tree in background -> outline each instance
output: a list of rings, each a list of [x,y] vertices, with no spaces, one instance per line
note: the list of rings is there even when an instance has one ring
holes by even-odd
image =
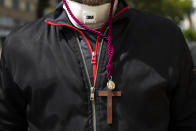
[[[191,25],[192,23],[191,17],[190,17],[192,12],[194,11],[193,2],[192,0],[126,0],[130,5],[136,8],[140,9],[156,14],[170,19],[174,21],[175,23],[180,24],[181,21],[187,16],[189,18]]]
[[[189,21],[190,28],[193,29],[194,27],[191,17],[191,15],[195,10],[193,6],[193,2],[189,0],[189,2],[188,0],[185,4],[184,2],[185,5],[183,6],[184,8],[185,15],[186,15]]]

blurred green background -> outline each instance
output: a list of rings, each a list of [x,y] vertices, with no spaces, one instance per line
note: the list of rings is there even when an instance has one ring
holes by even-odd
[[[129,4],[131,8],[136,8],[150,12],[170,19],[180,26],[183,31],[185,37],[192,53],[194,60],[196,66],[196,9],[195,11],[196,5],[196,0],[126,0],[128,4]],[[61,0],[0,0],[0,45],[4,40],[5,38],[10,32],[12,30],[17,26],[21,25],[27,22],[32,21],[41,17],[53,11],[56,6]]]

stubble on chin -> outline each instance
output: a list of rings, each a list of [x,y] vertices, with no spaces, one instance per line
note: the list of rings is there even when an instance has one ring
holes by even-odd
[[[81,3],[88,5],[94,6],[103,4],[111,2],[111,0],[70,0],[73,1]]]

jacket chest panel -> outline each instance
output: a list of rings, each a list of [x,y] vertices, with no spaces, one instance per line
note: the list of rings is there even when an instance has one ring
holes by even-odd
[[[140,130],[139,127],[152,127],[156,122],[158,126],[164,126],[166,130],[169,123],[162,123],[159,121],[165,121],[169,121],[169,110],[170,106],[168,94],[168,80],[157,71],[149,65],[139,60],[128,60],[123,63],[118,61],[115,65],[114,80],[116,84],[116,90],[122,91],[122,97],[113,97],[113,120],[114,126],[110,127],[104,123],[106,121],[101,121],[102,119],[107,118],[107,112],[105,111],[107,108],[107,97],[103,97],[99,98],[100,110],[99,118],[101,125],[105,125],[102,128],[106,130],[112,130],[116,131],[119,125],[123,124],[124,129],[130,129],[130,125],[135,125],[137,122],[138,130]],[[149,122],[149,118],[151,119]],[[158,121],[156,120],[161,119]]]
[[[27,55],[25,59],[23,59],[23,63],[28,63],[28,64],[21,66],[22,62],[17,62],[16,66],[15,79],[17,83],[20,87],[23,92],[28,99],[30,103],[35,104],[34,106],[40,107],[36,104],[43,104],[56,107],[63,106],[83,105],[87,104],[88,92],[88,87],[85,86],[83,82],[82,73],[79,62],[75,57],[75,54],[65,45],[60,48],[54,47],[40,47],[45,49],[40,50],[34,49],[33,52],[38,52],[34,55]],[[63,102],[57,106],[56,100]],[[25,54],[33,54],[31,51]],[[63,109],[62,107],[58,109]],[[48,108],[47,106],[44,108]]]
[[[80,123],[81,128],[86,129],[86,123],[88,123],[88,90],[83,81],[82,75],[82,71],[80,69],[80,63],[75,57],[75,55],[66,44],[61,46],[61,48],[55,47],[43,47],[42,53],[35,49],[38,55],[31,56],[29,55],[25,62],[30,64],[24,68],[19,68],[22,63],[17,63],[16,70],[16,80],[28,101],[27,116],[28,114],[29,122],[36,126],[42,128],[42,130],[48,130],[45,128],[50,127],[50,129],[59,130],[65,130],[62,128],[66,128],[66,131],[74,127],[70,125],[75,125],[79,121],[84,121]],[[57,122],[62,124],[59,129],[55,129]],[[49,126],[42,126],[44,125],[51,125]],[[65,124],[69,121],[68,125]],[[76,117],[70,117],[72,116],[78,116]],[[32,52],[28,54],[33,54]]]

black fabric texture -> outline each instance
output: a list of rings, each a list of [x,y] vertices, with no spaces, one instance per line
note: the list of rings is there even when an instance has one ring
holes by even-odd
[[[113,19],[112,42],[114,46],[115,54],[113,59],[114,69],[113,80],[116,85],[116,90],[122,91],[122,97],[113,97],[113,124],[109,126],[106,122],[107,118],[107,97],[98,97],[98,90],[107,90],[106,65],[108,60],[107,55],[107,42],[103,44],[95,88],[96,131],[196,131],[196,77],[193,71],[193,63],[191,55],[183,35],[179,27],[169,20],[134,8],[130,8]],[[26,24],[17,28],[8,36],[3,44],[0,66],[0,131],[27,131],[28,127],[32,131],[93,131],[93,122],[92,107],[90,99],[90,89],[82,58],[77,42],[76,36],[82,35],[74,29],[64,26],[51,25],[44,20],[57,24],[62,24],[72,26],[60,2],[54,12],[38,20]],[[128,5],[122,0],[120,0],[119,6],[121,10]],[[95,36],[91,39],[91,34],[84,32],[93,45]],[[86,46],[83,40],[80,44]],[[88,55],[89,51],[84,54]]]

